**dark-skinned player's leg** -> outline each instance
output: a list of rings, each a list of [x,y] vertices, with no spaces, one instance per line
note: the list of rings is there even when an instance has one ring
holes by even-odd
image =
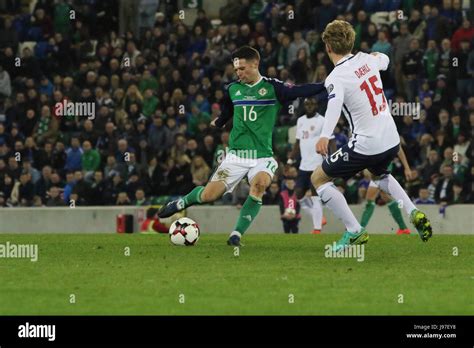
[[[320,199],[311,183],[311,179],[312,171],[307,171],[299,170],[298,173],[295,190],[296,197],[300,203],[302,209],[304,210],[311,216],[313,224],[313,229],[312,234],[321,234],[322,225],[325,224],[323,215],[322,206]],[[312,194],[309,197],[307,194],[310,189]]]

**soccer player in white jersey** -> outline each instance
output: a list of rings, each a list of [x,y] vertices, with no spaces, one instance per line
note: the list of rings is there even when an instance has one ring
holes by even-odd
[[[326,222],[323,213],[322,204],[311,183],[311,175],[316,168],[321,165],[323,161],[323,157],[315,152],[315,147],[321,133],[324,123],[324,117],[317,112],[317,100],[313,97],[308,97],[304,102],[305,114],[297,119],[296,140],[289,157],[288,163],[293,164],[298,156],[301,157],[295,191],[297,199],[300,201],[301,208],[308,212],[312,219],[313,223],[313,229],[312,234],[320,234],[322,227]],[[333,145],[335,150],[335,141],[331,141],[329,145]]]
[[[349,178],[365,168],[371,172],[373,180],[377,180],[380,189],[399,201],[409,216],[423,241],[427,241],[432,236],[432,227],[425,214],[416,208],[402,187],[390,173],[388,167],[399,151],[400,140],[395,123],[391,115],[384,93],[379,71],[388,69],[389,59],[385,54],[379,53],[368,54],[360,52],[355,55],[351,54],[355,39],[355,31],[347,21],[335,20],[328,24],[322,36],[328,54],[335,67],[324,82],[328,93],[328,104],[323,129],[315,150],[326,157],[322,165],[315,170],[311,178],[320,198],[344,224],[346,229],[342,237],[336,244],[335,250],[342,250],[346,245],[367,243],[369,237],[365,229],[359,223],[350,209],[343,195],[334,185],[332,181],[335,177]],[[327,156],[329,139],[340,117],[342,110],[351,128],[351,137],[348,143],[330,156]]]

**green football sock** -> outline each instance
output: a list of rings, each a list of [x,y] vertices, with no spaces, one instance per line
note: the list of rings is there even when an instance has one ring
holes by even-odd
[[[400,229],[407,229],[407,227],[405,223],[399,207],[397,201],[393,200],[388,205],[388,207],[392,216],[398,225]]]
[[[185,205],[186,208],[193,205],[197,204],[201,204],[201,194],[204,189],[204,186],[197,186],[189,193],[183,198]]]
[[[368,200],[364,209],[360,223],[362,227],[366,227],[367,226],[369,221],[373,214],[375,207],[375,202],[370,200]]]
[[[234,231],[236,231],[243,235],[250,225],[256,216],[257,216],[262,205],[262,200],[253,196],[249,195],[243,205],[241,209],[239,217],[235,226]]]

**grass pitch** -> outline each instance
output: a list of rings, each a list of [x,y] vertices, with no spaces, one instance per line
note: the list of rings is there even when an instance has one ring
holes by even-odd
[[[170,245],[167,235],[69,235],[31,234],[27,235],[0,235],[0,243],[38,244],[39,254],[37,263],[26,259],[0,258],[0,315],[259,315],[397,315],[401,314],[426,315],[474,314],[474,236],[435,235],[428,243],[422,243],[417,236],[371,235],[365,250],[365,260],[325,258],[324,246],[333,242],[339,235],[246,235],[239,256],[235,256],[233,248],[225,245],[227,235],[203,235],[195,247],[178,247]],[[453,255],[454,247],[458,248],[458,256]]]

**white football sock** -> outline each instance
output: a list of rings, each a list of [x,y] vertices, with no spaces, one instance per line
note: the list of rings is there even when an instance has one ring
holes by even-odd
[[[310,197],[305,196],[298,201],[300,204],[301,209],[302,209],[309,212],[313,205],[312,199],[311,201]]]
[[[361,226],[350,209],[345,198],[342,193],[338,190],[332,182],[328,182],[320,186],[317,191],[322,203],[328,206],[339,219],[341,219],[345,226],[347,231],[352,233],[356,233],[360,232],[362,228]]]
[[[403,188],[391,174],[385,176],[379,180],[379,188],[392,196],[396,200],[399,202],[402,202],[403,207],[408,215],[416,208]]]
[[[229,236],[230,237],[234,236],[234,235],[239,237],[240,239],[242,236],[242,234],[241,233],[237,231],[233,231]]]
[[[313,222],[314,229],[317,230],[321,230],[322,226],[323,210],[321,201],[319,197],[320,196],[312,196],[311,199],[313,203],[313,207],[311,210],[311,214]]]

